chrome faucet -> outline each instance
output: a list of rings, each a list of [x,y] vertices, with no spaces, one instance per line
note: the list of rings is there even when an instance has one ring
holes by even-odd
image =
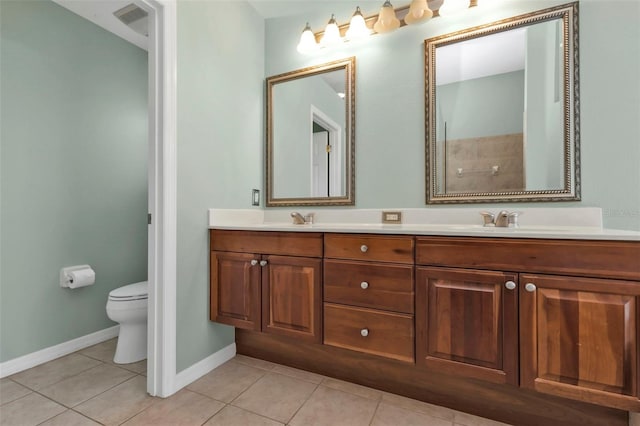
[[[483,226],[488,227],[492,226],[499,227],[518,227],[518,218],[521,212],[510,212],[503,210],[496,215],[490,212],[485,211],[480,213],[483,217],[484,222]]]
[[[299,225],[308,224],[313,224],[314,218],[314,214],[310,213],[304,216],[301,214],[297,212],[293,212],[292,211],[291,216],[293,220],[293,224]]]

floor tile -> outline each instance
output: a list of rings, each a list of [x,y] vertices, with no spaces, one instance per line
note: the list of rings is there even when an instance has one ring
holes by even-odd
[[[441,418],[445,420],[452,421],[454,420],[454,410],[444,407],[431,404],[397,395],[385,392],[384,391],[382,398],[382,402],[412,411],[414,411],[429,415],[429,416]]]
[[[152,426],[165,425],[180,426],[201,425],[225,406],[223,403],[191,391],[184,389],[170,397],[165,399],[157,399],[151,406],[123,424],[127,426],[134,426],[147,425]]]
[[[229,361],[214,370],[193,383],[187,386],[187,389],[200,393],[220,401],[226,402],[230,402],[252,385],[266,373],[266,371],[233,361]]]
[[[85,356],[77,353],[73,353],[22,372],[15,374],[9,378],[31,389],[38,390],[95,367],[102,364],[100,361]]]
[[[452,422],[444,419],[431,416],[421,413],[404,409],[399,407],[388,404],[383,402],[379,405],[372,422],[371,421],[371,426],[395,426],[399,425],[406,426],[451,426]]]
[[[282,374],[298,379],[307,381],[316,384],[320,384],[325,377],[321,375],[306,371],[282,365],[276,365],[272,371],[278,373]]]
[[[233,406],[228,405],[208,421],[204,426],[284,426],[284,424]]]
[[[140,374],[146,373],[147,365],[147,359],[135,363],[123,364],[116,364],[113,360],[117,344],[117,337],[82,350],[79,353],[103,362],[114,365],[127,370]]]
[[[378,405],[377,401],[355,395],[326,387],[319,386],[316,390],[295,415],[289,424],[292,426],[304,426],[308,425],[321,426],[337,426],[341,425],[348,426],[365,426],[369,425]]]
[[[2,405],[22,397],[32,392],[31,390],[7,378],[3,378],[5,379],[0,379],[0,405]]]
[[[325,378],[321,384],[323,386],[361,396],[367,398],[375,400],[379,400],[382,396],[382,392],[378,390],[356,384],[336,379],[330,378]]]
[[[274,373],[268,372],[247,390],[232,402],[233,405],[284,423],[288,422],[291,418],[313,392],[317,386],[313,383]]]
[[[100,424],[76,412],[71,410],[67,410],[61,414],[54,417],[39,425],[40,426],[100,426]]]
[[[509,426],[508,424],[499,422],[492,420],[457,411],[455,413],[454,424],[461,426]]]
[[[0,411],[0,424],[4,426],[27,426],[36,425],[65,411],[66,408],[36,393],[32,393],[23,397],[3,405]]]
[[[136,376],[87,401],[75,407],[75,410],[103,424],[110,425],[117,425],[127,420],[147,408],[154,402],[154,398],[147,394],[146,389],[146,378],[142,376]]]
[[[259,368],[267,370],[271,370],[279,364],[277,364],[267,361],[238,354],[232,359],[235,361],[247,365],[257,368]]]
[[[107,363],[113,363],[113,359],[114,357],[117,344],[117,337],[112,339],[108,340],[84,349],[78,352],[81,354],[101,361]]]
[[[134,373],[106,364],[102,364],[98,366],[40,390],[42,394],[68,407],[73,407],[117,385],[134,376]]]

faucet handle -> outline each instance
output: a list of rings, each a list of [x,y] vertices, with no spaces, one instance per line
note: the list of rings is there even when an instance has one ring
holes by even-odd
[[[314,213],[308,213],[308,214],[304,216],[304,223],[307,224],[312,224],[314,223],[314,219],[315,215]]]
[[[490,212],[484,211],[479,213],[482,215],[484,221],[483,226],[487,227],[488,226],[494,226],[495,224],[495,214]]]
[[[508,214],[508,226],[511,227],[519,227],[518,218],[524,212],[512,212]]]

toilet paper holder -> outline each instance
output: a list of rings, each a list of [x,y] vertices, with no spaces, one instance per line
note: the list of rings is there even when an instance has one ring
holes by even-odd
[[[60,270],[60,286],[64,288],[69,288],[69,284],[73,281],[72,280],[70,273],[76,271],[87,269],[91,269],[91,265],[77,265],[75,266],[65,267]]]

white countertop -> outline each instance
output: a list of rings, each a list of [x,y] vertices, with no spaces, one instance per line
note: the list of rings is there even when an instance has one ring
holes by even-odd
[[[279,211],[220,209],[210,209],[209,214],[209,229],[267,231],[359,233],[388,234],[410,234],[415,235],[525,238],[612,240],[640,241],[640,232],[622,230],[608,229],[601,227],[601,213],[599,208],[550,208],[546,209],[518,209],[523,213],[520,221],[521,225],[517,228],[485,227],[481,225],[480,209],[416,209],[384,209],[403,212],[404,224],[388,224],[376,223],[372,219],[376,218],[380,220],[382,210],[365,209],[353,210],[324,210],[316,212],[316,220],[314,224],[294,225],[289,216],[291,211]],[[305,215],[309,211],[299,211]]]

